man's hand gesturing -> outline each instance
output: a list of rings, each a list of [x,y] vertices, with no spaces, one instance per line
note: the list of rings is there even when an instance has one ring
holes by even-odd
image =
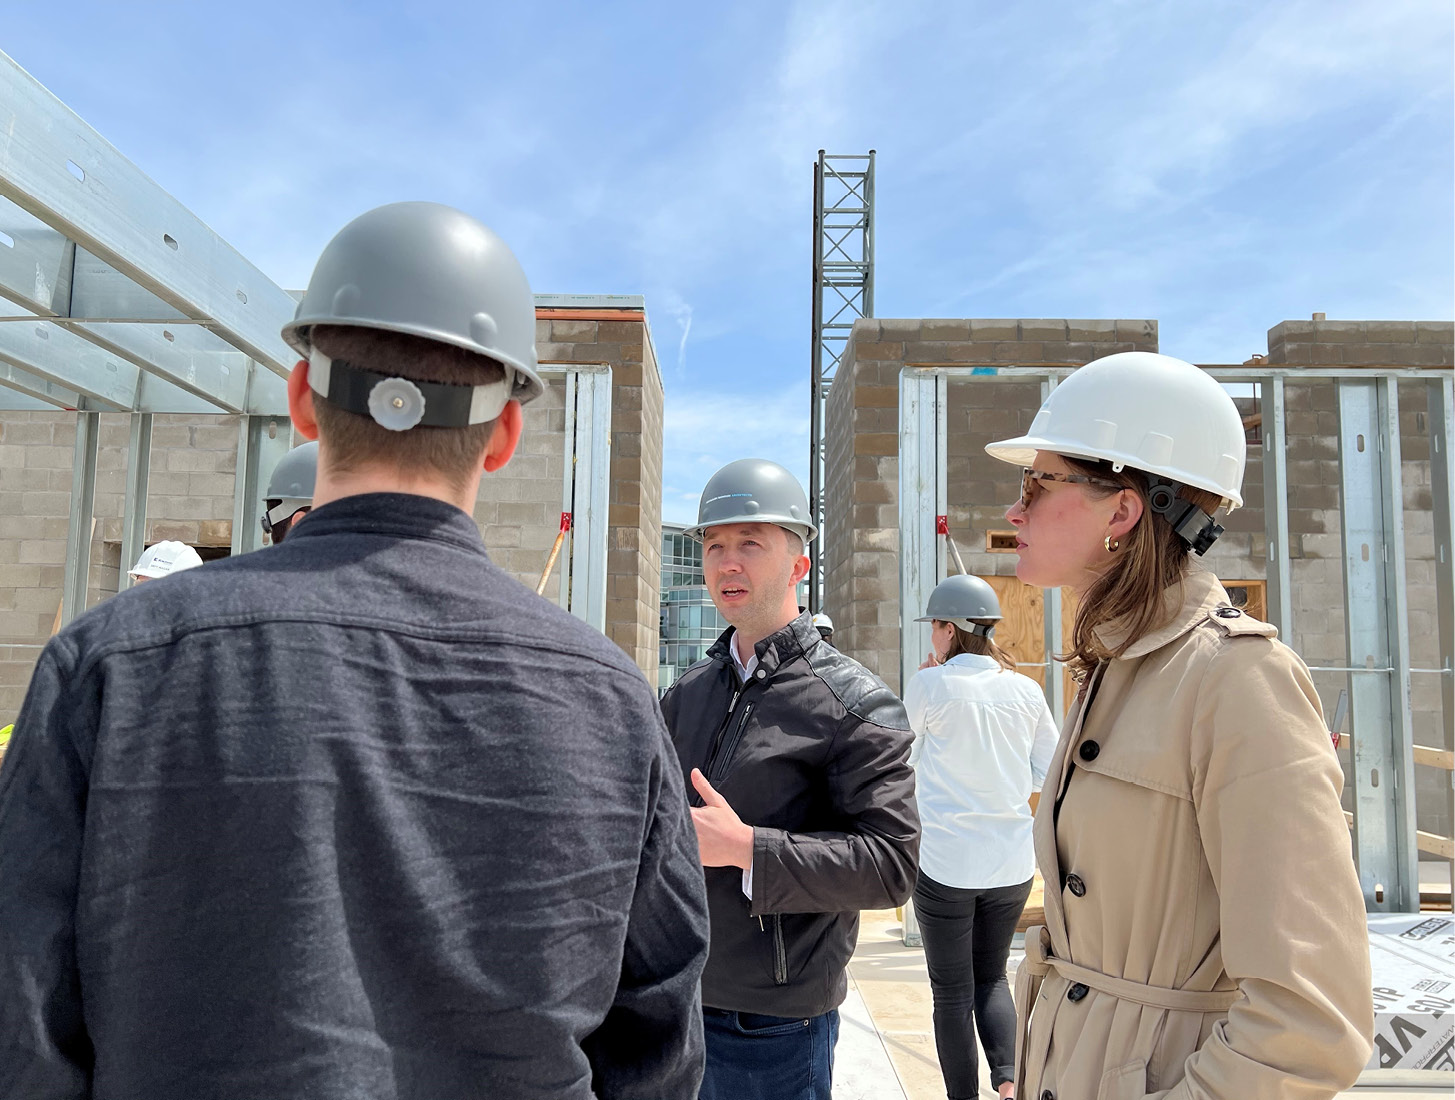
[[[693,768],[691,775],[693,785],[704,800],[705,806],[692,808],[691,812],[698,839],[702,865],[708,867],[731,866],[747,869],[751,864],[753,853],[753,828],[741,821],[728,803],[711,785],[699,769]]]

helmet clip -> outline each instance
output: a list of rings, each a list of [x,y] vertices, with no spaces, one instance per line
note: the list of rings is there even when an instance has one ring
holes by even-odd
[[[1178,482],[1148,474],[1147,478],[1148,506],[1154,514],[1162,516],[1191,551],[1202,556],[1226,529],[1192,502],[1179,497],[1178,492],[1183,486]]]

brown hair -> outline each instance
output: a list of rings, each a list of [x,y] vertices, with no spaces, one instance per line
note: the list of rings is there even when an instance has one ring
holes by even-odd
[[[946,661],[963,653],[993,657],[1005,670],[1015,671],[1016,664],[1012,656],[989,637],[972,633],[952,621],[951,625],[953,633],[945,658]],[[935,620],[933,625],[938,626],[940,622],[948,620]]]
[[[480,462],[493,430],[495,421],[455,428],[421,426],[405,431],[390,431],[370,418],[335,406],[314,391],[314,407],[320,435],[326,442],[331,466],[345,472],[366,465],[388,465],[407,475],[431,474],[443,476],[452,488],[463,488]],[[369,370],[416,381],[466,385],[486,384],[506,376],[501,364],[468,350],[433,340],[387,331],[351,326],[314,326],[309,337],[321,353]]]
[[[1191,551],[1164,518],[1153,514],[1149,508],[1145,474],[1127,467],[1114,473],[1110,463],[1061,456],[1073,471],[1116,481],[1121,487],[1136,492],[1143,504],[1143,517],[1122,540],[1109,568],[1092,584],[1082,599],[1075,618],[1069,652],[1056,658],[1068,663],[1073,677],[1082,681],[1099,661],[1119,657],[1139,638],[1165,625],[1169,612],[1162,601],[1165,589],[1180,584],[1189,567]],[[1216,493],[1185,486],[1177,494],[1212,516],[1223,499]],[[1095,629],[1117,619],[1125,619],[1129,628],[1124,639],[1111,650],[1096,640]],[[1102,499],[1120,490],[1091,485],[1086,490]]]

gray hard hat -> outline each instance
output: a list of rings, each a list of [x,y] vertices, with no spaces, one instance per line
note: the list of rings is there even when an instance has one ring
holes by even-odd
[[[961,573],[947,578],[935,587],[928,600],[925,615],[917,618],[916,622],[948,621],[970,632],[988,636],[1002,615],[998,599],[991,585],[981,577]]]
[[[700,540],[708,527],[738,523],[771,523],[798,534],[806,544],[812,541],[818,531],[812,521],[807,497],[801,485],[787,469],[777,463],[760,459],[742,459],[730,463],[719,470],[709,479],[701,495],[697,524],[684,532],[690,537]]]
[[[324,248],[294,319],[283,327],[282,337],[306,358],[314,353],[309,334],[313,325],[342,325],[379,329],[440,341],[480,354],[505,365],[514,383],[510,397],[525,403],[544,392],[536,355],[534,298],[525,274],[511,250],[493,231],[469,215],[447,206],[426,202],[402,202],[376,208],[350,221]]]
[[[318,441],[309,441],[287,452],[274,467],[263,500],[299,501],[303,504],[310,504],[314,495],[317,469]]]

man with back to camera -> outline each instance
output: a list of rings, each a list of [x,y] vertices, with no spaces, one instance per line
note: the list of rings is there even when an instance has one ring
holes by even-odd
[[[264,512],[260,520],[264,534],[273,546],[283,541],[291,527],[311,510],[317,475],[318,445],[317,440],[306,442],[288,451],[274,467],[263,502]]]
[[[728,464],[710,479],[702,495],[697,525],[687,532],[703,543],[703,574],[713,602],[731,627],[667,692],[661,704],[684,770],[695,792],[693,815],[707,884],[713,935],[702,987],[707,1059],[702,1100],[829,1100],[839,1005],[847,995],[846,967],[856,942],[859,910],[901,905],[914,886],[919,829],[908,757],[913,738],[902,704],[876,676],[823,641],[809,614],[798,609],[795,589],[810,568],[804,545],[816,535],[803,489],[786,469],[771,462],[749,459]]]
[[[470,513],[482,474],[505,467],[522,433],[521,403],[538,395],[533,295],[504,242],[471,217],[441,205],[402,202],[361,215],[328,244],[285,338],[306,357],[289,378],[290,409],[299,434],[320,440],[314,511],[278,546],[124,594],[75,620],[41,654],[0,781],[0,1097],[159,1100],[260,1096],[276,1100],[693,1097],[703,1061],[699,991],[708,930],[702,875],[681,776],[650,687],[616,645],[492,565]]]

